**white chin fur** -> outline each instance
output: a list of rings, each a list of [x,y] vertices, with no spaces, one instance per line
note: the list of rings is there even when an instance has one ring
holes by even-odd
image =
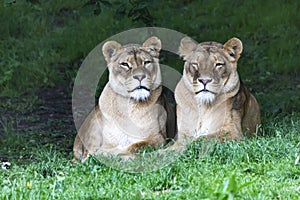
[[[150,92],[144,89],[137,89],[130,93],[130,97],[136,101],[143,101],[147,100],[150,96]]]
[[[215,95],[211,93],[200,93],[195,96],[195,97],[199,105],[208,104],[212,103],[215,99]]]

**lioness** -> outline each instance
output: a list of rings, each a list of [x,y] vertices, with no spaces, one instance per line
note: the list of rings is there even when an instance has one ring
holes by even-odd
[[[242,140],[244,133],[250,134],[256,131],[257,125],[261,124],[259,106],[255,98],[240,80],[237,70],[237,63],[243,48],[242,43],[238,38],[232,38],[224,44],[213,42],[205,42],[198,44],[188,37],[184,37],[181,41],[179,52],[185,61],[183,75],[175,90],[175,98],[177,106],[178,141],[186,137],[193,138],[198,138],[202,136],[209,137],[216,137],[219,141],[230,140]]]
[[[171,108],[167,104],[162,95],[161,74],[158,57],[161,47],[161,41],[156,37],[149,37],[142,45],[134,44],[122,45],[115,41],[108,41],[102,46],[102,51],[108,66],[109,74],[109,80],[100,96],[98,105],[89,115],[79,130],[74,142],[74,157],[73,162],[78,160],[84,161],[91,154],[103,154],[122,155],[125,157],[138,148],[150,145],[156,147],[165,144],[166,140],[169,135],[167,131],[174,135],[175,121]]]

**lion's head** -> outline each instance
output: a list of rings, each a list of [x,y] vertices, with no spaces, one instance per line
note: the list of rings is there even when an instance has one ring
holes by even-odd
[[[190,38],[186,37],[181,40],[179,51],[180,55],[184,58],[185,62],[183,75],[183,79],[189,90],[194,93],[196,99],[199,104],[210,104],[214,102],[219,95],[228,93],[235,89],[239,86],[239,79],[237,71],[237,62],[243,49],[241,40],[234,38],[231,39],[224,44],[222,44],[215,42],[205,42],[198,44]]]
[[[161,84],[161,75],[158,57],[161,46],[161,41],[156,37],[149,37],[142,45],[134,44],[122,45],[115,41],[109,41],[104,44],[102,48],[103,54],[107,62],[109,71],[109,83],[113,90],[117,93],[123,96],[128,97],[137,101],[146,101],[151,95],[153,90],[157,89]]]

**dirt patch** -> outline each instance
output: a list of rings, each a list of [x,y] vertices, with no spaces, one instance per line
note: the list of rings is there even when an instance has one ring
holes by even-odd
[[[30,104],[29,102],[25,102],[21,98],[12,100],[11,104],[15,105],[15,109],[9,109],[3,111],[5,112],[1,115],[2,121],[6,121],[6,125],[10,121],[14,121],[13,126],[17,131],[31,131],[38,130],[49,131],[53,131],[71,129],[75,131],[75,126],[73,125],[72,110],[72,101],[70,92],[62,89],[53,88],[51,89],[44,90],[38,94],[38,102],[31,111],[18,111],[22,104]],[[7,99],[2,99],[2,101],[9,101],[9,99],[5,98]],[[5,128],[2,125],[0,128]]]
[[[37,96],[37,104],[34,105],[34,110],[24,112],[19,110],[20,106],[24,106],[24,103],[28,103],[21,99],[12,99],[5,98],[6,101],[11,101],[13,106],[14,104],[16,109],[9,109],[1,108],[0,129],[0,146],[3,147],[0,152],[0,160],[6,161],[12,158],[14,159],[29,160],[34,159],[28,150],[42,147],[53,146],[56,148],[61,149],[59,151],[64,154],[69,154],[72,150],[73,142],[76,134],[76,130],[74,125],[72,113],[72,100],[71,92],[64,89],[56,88],[52,88],[41,91]]]

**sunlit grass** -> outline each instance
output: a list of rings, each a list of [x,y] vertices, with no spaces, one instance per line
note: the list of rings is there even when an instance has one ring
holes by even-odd
[[[12,163],[10,168],[6,170],[0,170],[0,183],[2,190],[0,197],[4,199],[34,198],[63,199],[99,198],[128,199],[145,198],[158,199],[181,198],[196,199],[200,198],[217,199],[225,199],[232,197],[243,199],[273,199],[279,197],[283,199],[296,199],[300,194],[297,187],[300,183],[299,176],[299,165],[296,160],[300,153],[299,122],[299,115],[293,114],[277,120],[267,122],[263,128],[265,135],[239,142],[218,143],[204,155],[201,149],[201,143],[195,143],[178,159],[163,168],[150,172],[130,173],[113,169],[93,158],[92,157],[84,163],[73,164],[70,162],[72,155],[64,152],[64,144],[52,145],[56,142],[43,146],[39,145],[27,144],[28,151],[26,155],[31,155],[26,162],[20,162],[21,158],[9,158],[8,161]],[[15,152],[15,155],[22,155],[22,152]],[[6,142],[6,137],[1,140]],[[22,143],[22,140],[16,141]]]

